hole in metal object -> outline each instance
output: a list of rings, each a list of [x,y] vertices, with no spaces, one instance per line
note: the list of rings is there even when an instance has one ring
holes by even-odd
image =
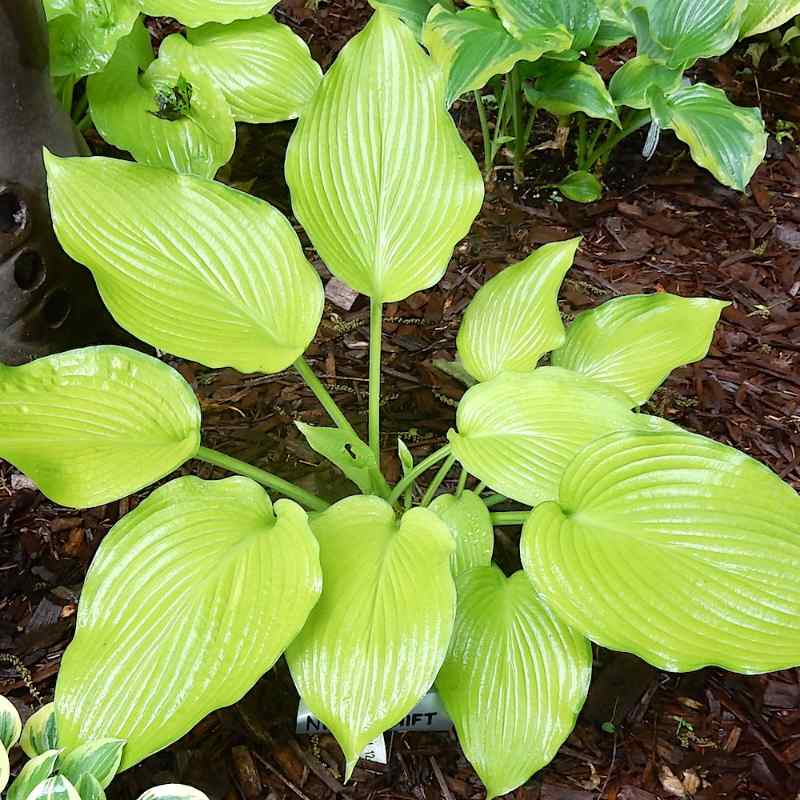
[[[14,192],[6,191],[0,194],[0,234],[14,234],[19,232],[25,227],[28,217],[28,212],[27,205]]]
[[[48,325],[52,328],[58,328],[65,322],[71,311],[71,301],[68,293],[64,288],[59,288],[52,292],[45,301],[42,313]]]
[[[32,291],[40,287],[45,280],[46,276],[46,270],[41,256],[36,252],[32,250],[27,250],[20,253],[16,258],[14,264],[14,278],[16,283],[19,288],[25,291]]]

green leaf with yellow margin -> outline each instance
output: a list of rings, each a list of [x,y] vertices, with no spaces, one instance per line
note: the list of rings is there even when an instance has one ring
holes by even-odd
[[[526,87],[526,96],[529,103],[559,117],[581,112],[592,118],[609,120],[620,128],[620,122],[615,105],[602,78],[595,68],[580,61],[558,61],[548,60],[543,66],[543,75],[536,81],[534,89]]]
[[[51,702],[43,706],[30,716],[24,725],[19,744],[24,753],[31,759],[58,748],[58,734],[54,703]]]
[[[678,69],[671,69],[653,60],[645,55],[638,55],[628,61],[614,73],[609,83],[609,91],[615,105],[642,110],[649,108],[648,91],[654,86],[667,94],[679,89],[682,84],[682,71]]]
[[[351,287],[379,301],[395,301],[435,284],[443,275],[456,243],[468,232],[483,200],[483,182],[477,165],[444,106],[445,76],[416,43],[412,33],[390,10],[377,9],[367,26],[344,47],[297,125],[287,151],[286,178],[291,191],[293,210],[330,270]]]
[[[90,775],[94,777],[103,789],[109,786],[120,767],[125,740],[112,738],[103,738],[84,742],[65,756],[59,767],[59,774],[64,775],[77,787],[78,783],[84,775]]]
[[[6,800],[26,800],[34,788],[51,776],[56,766],[61,751],[53,748],[35,756],[24,764],[17,777],[11,784],[6,795]],[[88,799],[81,797],[82,800]]]
[[[10,700],[4,696],[0,695],[0,742],[7,750],[17,743],[20,737],[22,730],[22,724],[21,719],[16,707],[12,704]]]
[[[683,672],[713,664],[736,672],[757,673],[787,668],[800,663],[800,497],[765,466],[734,449],[695,434],[622,432],[592,442],[574,458],[563,476],[557,500],[537,507],[524,526],[521,548],[524,567],[544,601],[562,619],[605,648],[635,653],[660,669]]]
[[[800,13],[800,0],[749,0],[742,22],[740,37],[745,38],[770,31],[781,26]]]
[[[453,0],[442,0],[441,4],[433,0],[370,0],[370,5],[374,8],[382,7],[392,11],[411,29],[418,41],[422,42],[424,25],[431,11],[435,6],[440,5],[448,11],[454,12],[456,8]],[[491,5],[490,0],[486,0],[486,5]]]
[[[177,784],[168,784],[160,786],[154,787],[141,794],[138,800],[209,800],[205,794],[196,788],[189,786]]]
[[[55,690],[60,745],[71,751],[85,741],[110,736],[127,740],[120,768],[124,770],[181,737],[211,711],[237,702],[272,665],[301,628],[322,589],[318,550],[303,508],[284,498],[272,505],[262,487],[242,476],[212,482],[184,476],[163,486],[116,524],[102,543],[88,573],[81,596],[75,637],[65,652]]]
[[[174,17],[186,26],[194,27],[213,22],[226,24],[239,20],[262,16],[269,13],[279,0],[142,0],[142,9],[146,15]]]
[[[571,50],[575,59],[580,52],[591,46],[600,25],[600,12],[597,0],[538,0],[534,2],[527,0],[494,0],[493,5],[504,26],[513,36],[524,40],[529,33],[538,29],[552,30],[561,29],[572,37]]]
[[[35,787],[27,797],[26,800],[81,800],[76,789],[68,779],[61,775],[57,775],[43,781]]]
[[[378,497],[356,496],[344,499],[312,519],[312,528],[319,542],[324,585],[322,595],[299,636],[287,650],[287,658],[297,690],[312,711],[331,730],[345,753],[348,779],[363,748],[380,733],[397,723],[430,688],[442,663],[451,634],[455,610],[455,590],[450,571],[450,559],[455,547],[451,534],[437,515],[425,508],[413,508],[398,521],[390,505]]]
[[[451,558],[453,576],[479,566],[487,566],[491,561],[494,543],[494,531],[489,510],[478,494],[467,489],[459,496],[448,494],[439,495],[430,503],[429,508],[445,522],[453,537],[456,549]]]
[[[104,789],[96,778],[90,773],[83,774],[75,785],[75,787],[82,800],[106,800],[106,795]]]

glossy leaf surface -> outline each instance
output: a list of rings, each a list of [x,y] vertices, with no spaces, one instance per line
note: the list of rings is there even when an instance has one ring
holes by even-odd
[[[277,0],[142,0],[142,9],[147,15],[174,17],[186,26],[195,27],[211,22],[228,23],[243,19],[249,19],[267,14],[277,4]]]
[[[0,695],[0,742],[7,750],[17,743],[20,737],[22,730],[22,723],[19,713],[16,708],[9,699],[4,696]]]
[[[635,653],[659,668],[671,671],[689,671],[711,664],[744,673],[772,671],[800,663],[800,634],[796,623],[800,608],[800,497],[765,466],[734,449],[689,433],[619,433],[594,442],[574,458],[561,481],[558,501],[540,505],[525,524],[521,548],[524,567],[547,604],[567,622],[604,647]]]
[[[417,507],[405,513],[399,523],[390,505],[378,497],[355,496],[340,501],[312,520],[312,528],[319,542],[324,584],[321,598],[298,637],[287,650],[287,658],[297,690],[314,714],[328,726],[342,747],[346,758],[348,777],[361,751],[374,737],[398,722],[431,687],[444,657],[452,629],[455,607],[455,591],[450,571],[450,558],[456,547],[446,525],[430,510]]]
[[[59,773],[69,779],[76,786],[82,777],[87,774],[92,775],[104,789],[109,786],[120,767],[125,741],[121,739],[107,738],[84,742],[65,756],[59,768]]]
[[[89,507],[120,499],[163,477],[194,456],[200,444],[200,408],[192,389],[176,371],[159,360],[128,348],[102,345],[45,357],[18,367],[0,367],[0,455],[28,475],[47,496],[59,504],[80,508]]]
[[[177,784],[167,784],[149,789],[140,796],[137,800],[208,800],[207,796],[202,792],[194,787]]]
[[[644,55],[639,55],[626,62],[612,77],[609,84],[609,91],[615,105],[642,110],[649,108],[648,91],[654,86],[668,94],[680,88],[682,84],[682,72],[665,66]]]
[[[559,184],[558,189],[564,197],[575,202],[586,203],[594,202],[600,199],[603,193],[603,188],[601,183],[595,175],[583,170],[570,172]]]
[[[486,566],[491,562],[494,544],[494,533],[489,510],[479,496],[473,491],[467,490],[462,492],[460,497],[450,494],[439,495],[431,502],[429,508],[444,521],[453,537],[456,549],[451,558],[453,576],[457,576],[473,567]]]
[[[321,589],[318,549],[303,510],[292,501],[281,499],[273,507],[263,489],[249,479],[236,477],[214,482],[186,476],[161,487],[113,527],[101,545],[84,583],[75,637],[64,655],[55,692],[61,745],[71,750],[88,740],[111,736],[127,739],[121,769],[125,769],[179,738],[212,710],[235,703],[275,661],[301,628]]]
[[[467,470],[495,490],[522,503],[532,506],[557,497],[561,476],[574,455],[590,441],[614,431],[650,428],[655,424],[650,417],[631,413],[627,396],[614,388],[573,372],[555,367],[542,367],[530,373],[503,373],[492,380],[469,389],[460,402],[457,413],[458,432],[452,431],[448,435],[455,455]]]
[[[534,3],[527,0],[494,0],[494,8],[505,26],[513,36],[523,39],[532,32],[540,29],[551,30],[561,29],[572,36],[572,52],[577,53],[589,47],[594,39],[600,23],[600,14],[596,0],[538,0]]]
[[[23,765],[17,777],[10,785],[5,800],[26,800],[35,787],[50,777],[54,770],[60,754],[60,750],[49,750],[32,758]]]
[[[54,703],[51,702],[43,706],[28,718],[23,728],[19,744],[24,753],[31,759],[58,748],[58,738],[57,723],[54,708]]]
[[[66,778],[60,775],[58,775],[47,779],[36,786],[28,796],[26,800],[81,800],[81,799],[72,783]]]
[[[574,239],[543,245],[521,262],[507,267],[480,288],[467,308],[457,338],[458,355],[468,373],[480,381],[486,381],[507,370],[526,372],[533,369],[544,354],[564,343],[565,333],[557,303],[558,290],[568,269],[572,266],[581,238]]]
[[[616,298],[578,316],[568,329],[565,344],[552,354],[552,365],[571,369],[620,389],[630,398],[632,406],[643,404],[675,368],[704,358],[712,341],[714,330],[721,312],[729,303],[707,298],[685,298],[665,293],[647,295],[633,295]]]
[[[312,339],[320,319],[324,300],[320,278],[304,256],[299,240],[288,220],[268,203],[218,183],[106,158],[59,159],[48,155],[47,162],[51,209],[59,241],[69,254],[92,271],[104,301],[118,322],[138,337],[167,352],[214,367],[231,366],[243,372],[279,372],[297,360]]]
[[[800,13],[800,2],[796,0],[749,0],[743,19],[741,29],[742,38],[752,36],[772,30],[781,26]]]
[[[602,78],[595,68],[580,61],[548,61],[544,73],[537,81],[533,90],[526,90],[526,95],[530,103],[560,117],[582,112],[590,117],[609,120],[619,127],[619,120],[615,106]]]
[[[293,210],[331,271],[353,288],[383,302],[398,300],[436,283],[443,274],[456,243],[467,233],[483,199],[483,183],[479,169],[444,106],[445,79],[441,71],[421,49],[408,28],[388,10],[378,9],[364,30],[344,47],[297,125],[287,151],[286,176],[291,191]]]
[[[592,44],[593,48],[602,48],[615,46],[634,35],[634,29],[626,13],[625,0],[599,0],[598,4],[601,20],[596,36]]]
[[[541,603],[525,573],[520,571],[507,579],[496,566],[485,566],[461,575],[457,578],[458,604],[452,641],[436,684],[447,710],[455,724],[462,749],[484,783],[489,799],[511,792],[552,759],[573,728],[589,687],[593,655],[586,639],[563,623]]]

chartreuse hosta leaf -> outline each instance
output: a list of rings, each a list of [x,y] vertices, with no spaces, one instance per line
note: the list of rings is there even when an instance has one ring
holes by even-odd
[[[686,671],[713,664],[738,672],[764,672],[790,667],[800,661],[800,497],[765,466],[734,449],[691,433],[618,433],[591,443],[575,457],[562,478],[558,500],[538,506],[525,525],[521,547],[523,564],[537,590],[556,614],[602,646],[635,653],[663,670]]]
[[[767,32],[781,26],[796,15],[800,14],[800,0],[749,0],[742,22],[741,31],[742,38]]]
[[[458,603],[455,626],[448,653],[435,684],[455,725],[462,749],[486,787],[488,800],[512,791],[550,761],[574,727],[577,715],[586,697],[591,676],[592,656],[588,641],[556,617],[537,596],[525,573],[521,571],[508,578],[495,566],[482,566],[459,576],[457,580]]]
[[[266,202],[214,182],[113,159],[99,158],[60,159],[47,154],[49,194],[55,229],[63,248],[92,271],[104,301],[120,324],[155,347],[212,367],[231,366],[242,372],[279,372],[294,362],[308,346],[321,317],[324,299],[321,281],[305,257],[295,231],[284,216]]]
[[[355,289],[381,301],[398,300],[434,284],[442,276],[457,241],[466,234],[481,205],[484,185],[477,165],[444,106],[445,76],[416,43],[412,33],[390,10],[377,9],[367,26],[344,47],[299,121],[287,150],[286,177],[291,190],[293,210],[331,271]]]
[[[567,241],[547,244],[539,248],[522,261],[506,268],[481,287],[467,308],[457,338],[458,355],[468,373],[480,381],[486,381],[507,370],[531,371],[543,355],[564,343],[565,333],[557,303],[558,290],[567,271],[572,265],[581,238],[575,238]]]
[[[488,565],[491,561],[494,542],[494,532],[489,510],[479,496],[472,491],[466,490],[458,497],[448,494],[439,495],[430,504],[429,508],[445,522],[455,542],[455,551],[451,557],[453,575],[456,576],[475,567]]]
[[[346,757],[348,778],[365,744],[400,720],[432,685],[445,654],[452,629],[455,607],[455,590],[450,571],[450,559],[455,547],[451,534],[438,516],[426,508],[413,508],[398,521],[389,503],[377,497],[353,496],[339,502],[312,520],[312,528],[319,542],[324,584],[321,598],[298,637],[287,650],[287,658],[297,690],[312,711],[332,730]]]
[[[80,745],[65,756],[59,767],[59,774],[63,775],[77,786],[79,780],[86,774],[92,775],[104,790],[110,784],[120,767],[125,740],[112,738],[104,738],[86,742]]]
[[[639,54],[646,55],[670,68],[682,70],[688,68],[700,57],[710,58],[727,52],[737,40],[747,0],[628,0],[628,13],[636,33]]]
[[[382,7],[393,11],[412,31],[417,39],[421,42],[423,35],[423,27],[431,11],[435,6],[440,5],[448,11],[455,11],[455,5],[452,0],[442,0],[441,4],[433,0],[370,0],[370,5],[374,8]],[[489,0],[486,5],[490,4]]]
[[[277,4],[278,0],[140,0],[144,13],[153,16],[172,16],[188,27],[196,27],[210,22],[229,23],[243,19],[248,19],[265,15]]]
[[[537,81],[533,89],[526,88],[526,97],[531,104],[557,116],[567,116],[580,111],[590,117],[609,120],[619,127],[620,123],[614,103],[602,78],[595,68],[580,61],[548,61],[544,73]]]
[[[165,476],[196,454],[200,443],[200,408],[192,389],[176,371],[153,357],[122,347],[102,345],[45,357],[19,367],[0,367],[0,456],[27,474],[48,497],[64,506],[93,507],[125,496]]]
[[[551,358],[553,365],[571,369],[620,389],[629,397],[632,405],[643,404],[674,368],[702,359],[708,351],[721,311],[729,304],[718,300],[702,298],[685,298],[665,293],[634,295],[615,298],[594,309],[580,314],[569,327],[564,345],[553,353]]]
[[[24,753],[31,759],[58,748],[59,744],[57,725],[54,704],[52,702],[45,705],[34,713],[26,722],[22,732],[19,744]]]
[[[6,800],[26,800],[35,787],[52,776],[61,751],[56,749],[46,751],[30,759],[22,768],[17,777],[10,786],[6,796]],[[85,800],[82,796],[81,800]]]
[[[649,96],[654,116],[661,128],[673,130],[679,139],[689,145],[693,161],[706,169],[722,184],[741,191],[745,190],[752,176],[765,157],[768,138],[760,110],[756,108],[742,107],[732,104],[723,90],[700,83],[679,90],[665,97],[657,88],[650,91]]]
[[[478,8],[470,8],[454,13],[437,4],[432,10],[423,29],[423,41],[433,60],[441,65],[448,77],[446,100],[448,107],[465,92],[483,87],[492,76],[509,72],[519,60],[535,61],[548,51],[564,50],[570,46],[572,38],[564,29],[540,30],[529,33],[524,40],[514,38],[491,11]]]
[[[154,787],[144,792],[137,800],[208,800],[208,797],[202,792],[194,787],[178,784],[168,784],[160,786]]]
[[[180,737],[210,711],[236,702],[277,659],[302,626],[322,587],[317,547],[304,511],[291,500],[279,500],[273,507],[263,489],[249,479],[238,477],[213,482],[184,476],[160,488],[113,527],[99,549],[83,587],[75,637],[64,655],[56,688],[59,741],[69,752],[84,742],[108,736],[126,739],[121,768],[125,769]]]
[[[75,785],[75,787],[79,794],[82,800],[106,800],[105,792],[102,786],[96,778],[91,773],[84,773]]]
[[[642,110],[649,108],[648,91],[654,86],[668,94],[679,89],[682,83],[682,71],[678,69],[671,69],[653,60],[645,55],[638,55],[625,63],[612,77],[609,84],[609,91],[615,105]]]
[[[162,43],[158,59],[154,60],[147,31],[141,20],[121,43],[107,68],[88,79],[88,92],[93,122],[104,139],[117,147],[129,151],[140,163],[171,168],[178,172],[213,178],[220,166],[230,160],[235,143],[235,122],[222,90],[202,71],[188,67],[181,58],[183,37],[170,36]]]
[[[588,442],[613,431],[651,429],[666,424],[651,417],[630,412],[630,400],[615,388],[574,372],[556,367],[543,367],[528,373],[506,372],[487,382],[476,385],[467,391],[457,408],[457,431],[450,430],[449,437],[454,454],[468,471],[502,494],[531,506],[557,497],[561,475],[573,456]]]
[[[60,775],[56,775],[43,781],[35,787],[27,797],[26,800],[82,800],[73,784],[65,777]]]

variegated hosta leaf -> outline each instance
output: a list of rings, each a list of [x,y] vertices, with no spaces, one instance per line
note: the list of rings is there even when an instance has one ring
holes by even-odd
[[[168,784],[160,786],[154,787],[141,794],[138,800],[208,800],[208,797],[202,792],[194,787],[177,784]]]
[[[26,800],[35,787],[50,777],[54,770],[61,751],[54,749],[44,752],[32,758],[23,766],[18,775],[8,789],[6,800]],[[82,800],[88,799],[81,797]]]
[[[81,800],[106,800],[105,792],[99,781],[91,773],[84,773],[75,785],[76,790],[80,796]]]
[[[10,779],[10,763],[7,748],[0,741],[0,793],[4,790]]]
[[[429,508],[444,521],[453,537],[456,549],[451,558],[452,570],[454,577],[477,566],[487,566],[491,561],[494,542],[494,533],[489,510],[479,496],[474,492],[466,490],[459,497],[449,494],[439,495],[430,504]]]
[[[212,710],[235,703],[277,659],[302,626],[322,587],[317,547],[304,511],[291,500],[279,500],[273,507],[263,489],[247,478],[236,477],[215,482],[184,476],[160,488],[113,527],[100,546],[82,590],[75,637],[64,655],[55,690],[60,743],[70,751],[85,741],[112,736],[127,740],[120,769],[124,770],[179,738]]]
[[[681,89],[666,97],[657,90],[650,90],[649,97],[654,115],[662,129],[672,129],[678,138],[689,146],[693,161],[706,169],[722,184],[741,191],[745,190],[754,173],[765,157],[768,135],[759,109],[734,105],[728,100],[725,91],[700,83]]]
[[[457,432],[452,430],[448,434],[454,454],[468,471],[502,494],[530,506],[557,498],[560,478],[572,458],[582,447],[598,437],[620,430],[649,430],[665,424],[648,416],[635,414],[629,410],[630,402],[627,396],[612,387],[574,372],[556,367],[543,367],[528,373],[504,373],[489,381],[470,388],[459,403],[457,414]]]
[[[639,55],[625,63],[612,77],[609,84],[609,91],[615,105],[642,110],[649,108],[648,91],[654,86],[668,94],[680,88],[682,84],[682,72],[665,66],[644,55]]]
[[[60,746],[54,704],[52,702],[45,705],[34,713],[26,722],[23,728],[19,744],[24,753],[31,759],[56,749]]]
[[[291,191],[293,209],[326,264],[336,276],[355,289],[381,301],[396,301],[436,283],[444,273],[455,244],[467,233],[482,203],[484,183],[474,160],[444,106],[445,76],[418,45],[409,29],[387,9],[377,9],[365,29],[344,47],[297,125],[287,150],[286,177]]]
[[[767,672],[800,664],[800,497],[765,466],[734,449],[691,433],[619,433],[591,443],[575,457],[562,478],[558,501],[537,507],[524,526],[522,549],[523,564],[537,590],[554,613],[605,648],[633,652],[663,670],[688,672],[710,664],[745,673]]]
[[[279,0],[142,0],[142,9],[145,14],[152,16],[169,16],[177,19],[186,26],[197,27],[206,23],[214,22],[227,24],[239,20],[262,16],[269,13]]]
[[[4,745],[7,750],[17,743],[20,737],[22,730],[22,723],[19,713],[16,708],[9,699],[4,696],[0,695],[0,744]]]
[[[564,344],[565,332],[557,304],[558,292],[567,270],[572,266],[580,237],[565,241],[543,245],[522,261],[506,268],[483,285],[467,307],[457,338],[458,355],[468,373],[480,381],[486,381],[505,371],[511,370],[523,372],[532,370],[544,354]]]
[[[370,0],[370,5],[374,8],[381,7],[390,10],[400,18],[412,31],[417,39],[422,42],[424,25],[431,11],[436,5],[440,5],[448,11],[455,11],[455,5],[453,0],[443,0],[439,3],[434,0]],[[487,5],[490,5],[490,0],[487,0]]]
[[[18,367],[0,367],[0,456],[27,474],[48,497],[60,504],[79,508],[95,506],[124,497],[164,477],[196,454],[200,444],[200,408],[192,389],[174,369],[156,359],[128,348],[101,345],[49,356]]]
[[[748,0],[628,0],[628,14],[636,33],[639,55],[646,55],[670,68],[682,71],[693,65],[698,58],[709,58],[723,54],[731,48],[738,38],[743,13]]]
[[[581,112],[590,117],[609,120],[619,127],[620,123],[614,103],[602,78],[595,68],[580,61],[551,61],[547,62],[542,76],[536,81],[535,88],[526,90],[527,99],[531,104],[559,117]]]
[[[59,772],[77,786],[80,779],[87,774],[94,776],[103,789],[110,785],[120,766],[125,740],[110,738],[105,738],[85,742],[67,754],[60,765]]]
[[[581,313],[569,327],[564,345],[552,354],[552,365],[571,369],[620,389],[629,397],[632,405],[643,404],[674,368],[703,359],[708,351],[721,311],[729,304],[718,300],[703,298],[685,298],[665,293],[634,295],[615,298],[589,311]]]
[[[519,60],[535,61],[548,51],[556,51],[568,49],[573,38],[562,29],[529,31],[524,40],[514,38],[492,12],[478,8],[470,8],[454,13],[437,4],[432,10],[423,29],[423,42],[435,62],[441,65],[448,78],[446,101],[448,107],[466,91],[482,88],[493,75],[508,73]]]
[[[324,298],[321,280],[304,255],[298,237],[287,219],[268,203],[217,183],[114,159],[98,158],[59,159],[48,154],[46,159],[50,201],[56,233],[65,251],[92,271],[104,301],[118,322],[138,337],[167,352],[214,367],[231,366],[242,372],[280,372],[296,360],[311,341],[321,318]]]
[[[319,542],[324,585],[321,598],[298,637],[288,649],[286,655],[296,687],[309,708],[333,732],[346,757],[348,778],[365,744],[400,720],[432,685],[444,657],[452,629],[455,607],[455,592],[450,570],[450,557],[456,546],[445,524],[430,510],[417,507],[405,513],[398,523],[390,505],[378,497],[354,496],[339,502],[312,520],[312,528]]]
[[[458,602],[455,626],[448,653],[436,683],[445,706],[455,724],[462,750],[486,786],[488,800],[512,791],[549,762],[574,727],[578,713],[585,700],[591,676],[592,654],[588,641],[556,617],[537,596],[525,573],[521,571],[508,578],[495,566],[484,566],[460,575],[457,580]]]
[[[235,144],[235,122],[222,91],[206,74],[181,60],[181,43],[186,41],[177,34],[167,38],[160,47],[158,59],[154,61],[148,33],[140,20],[130,35],[122,41],[107,68],[89,79],[87,87],[93,122],[103,138],[120,149],[127,150],[141,163],[173,169],[177,172],[213,178],[219,168],[231,158]],[[164,98],[172,98],[176,91],[180,92],[181,80],[189,82],[185,104],[161,111]],[[156,113],[169,116],[161,119]]]
[[[81,800],[80,796],[75,788],[69,780],[63,776],[59,775],[46,779],[35,787],[27,797],[26,800]]]
[[[772,30],[781,26],[800,13],[800,0],[749,0],[743,19],[741,29],[741,38],[752,36]]]

